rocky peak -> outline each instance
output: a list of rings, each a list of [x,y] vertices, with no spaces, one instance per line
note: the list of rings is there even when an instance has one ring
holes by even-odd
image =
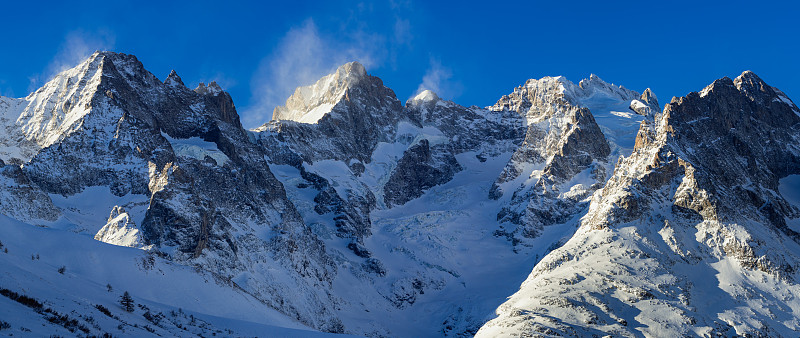
[[[580,105],[585,101],[597,95],[608,97],[612,97],[621,100],[631,100],[638,99],[640,96],[638,92],[626,88],[622,86],[618,86],[604,81],[595,74],[591,74],[589,78],[581,80],[577,87],[581,89],[567,93],[572,103]]]
[[[660,106],[657,98],[650,88],[647,88],[642,94],[640,98],[640,101],[651,105]]]
[[[595,88],[614,88],[613,84],[610,84],[604,81],[598,76],[595,74],[590,74],[589,78],[583,79],[578,83],[578,87],[584,90]]]
[[[752,90],[756,90],[765,91],[771,87],[767,85],[764,81],[753,72],[749,70],[745,70],[742,74],[735,78],[734,83],[737,88],[742,91]]]
[[[258,129],[262,131],[277,131],[282,139],[290,139],[295,153],[303,155],[307,161],[323,159],[357,159],[365,163],[371,162],[372,153],[378,142],[387,142],[394,137],[398,123],[402,120],[412,120],[392,90],[384,86],[381,79],[367,74],[362,65],[356,62],[351,62],[340,67],[334,72],[322,78],[313,85],[297,88],[293,95],[287,99],[286,104],[275,109],[272,121]],[[261,135],[267,137],[272,137],[270,132]]]
[[[547,112],[552,110],[553,105],[560,105],[566,103],[564,95],[570,89],[576,85],[561,76],[556,77],[544,77],[540,79],[528,79],[525,84],[514,89],[512,93],[505,95],[494,105],[488,108],[491,110],[498,111],[505,110],[514,111],[529,118],[533,118],[541,112]]]
[[[631,100],[629,108],[633,111],[640,115],[645,116],[651,116],[659,112],[660,112],[661,108],[655,95],[648,87],[638,100],[637,99]]]
[[[351,81],[357,81],[366,77],[367,75],[365,67],[360,63],[356,61],[352,61],[341,66],[337,68],[336,75],[341,79],[347,79]]]
[[[755,103],[767,106],[775,104],[781,105],[785,104],[798,115],[800,115],[800,110],[783,92],[776,88],[769,86],[753,72],[748,70],[743,72],[742,74],[733,80],[733,85]]]
[[[182,80],[175,70],[172,70],[164,82],[167,86],[174,87],[185,87],[185,86]]]
[[[156,77],[147,71],[135,56],[107,51],[96,51],[81,63],[56,75],[42,87],[7,109],[0,115],[15,116],[5,121],[7,132],[0,136],[0,143],[17,149],[15,151],[23,161],[27,161],[40,149],[56,143],[76,131],[83,129],[106,129],[121,117],[115,115],[120,111],[112,112],[107,109],[96,109],[101,107],[108,108],[110,104],[116,100],[124,99],[125,93],[137,92],[146,93],[159,90],[163,85]],[[147,111],[136,117],[152,120],[153,111]],[[90,114],[95,117],[87,119]],[[101,110],[101,113],[92,113]],[[136,101],[130,103],[136,105]]]
[[[405,106],[410,115],[412,120],[416,123],[425,124],[428,119],[435,118],[436,113],[431,111],[437,111],[437,107],[440,108],[446,106],[463,108],[449,101],[442,101],[432,90],[423,90],[413,97],[407,100]]]
[[[634,106],[650,107],[648,111],[658,111],[659,107],[654,94],[650,90],[647,95],[647,102],[634,103],[643,98],[638,92],[606,82],[592,73],[588,79],[583,79],[576,85],[562,76],[527,80],[525,85],[515,88],[511,94],[503,96],[495,105],[489,108],[496,111],[501,110],[508,110],[515,111],[526,116],[532,123],[550,115],[564,105],[589,108],[596,115],[608,114],[613,111],[625,112],[631,110],[642,115],[648,114],[639,112],[642,108],[636,110]]]
[[[287,99],[286,104],[275,108],[272,120],[289,120],[304,123],[316,123],[324,116],[330,112],[334,105],[344,98],[347,91],[351,88],[357,86],[364,80],[371,81],[374,85],[379,79],[368,76],[364,67],[359,63],[354,61],[338,67],[336,71],[322,78],[312,85],[297,88],[292,96]]]
[[[701,97],[705,97],[711,92],[715,90],[725,90],[719,88],[726,88],[729,90],[735,89],[733,82],[729,77],[725,76],[725,77],[715,80],[710,84],[705,87],[698,93],[692,92],[683,97],[678,98],[674,97],[671,104],[678,103],[683,100],[699,95]]]
[[[416,104],[436,102],[440,100],[437,94],[430,90],[421,90],[417,95],[407,101],[407,105],[412,104]]]
[[[217,96],[224,91],[222,89],[215,81],[211,81],[207,87],[204,82],[199,83],[197,88],[194,89],[195,92],[202,95],[206,95]]]

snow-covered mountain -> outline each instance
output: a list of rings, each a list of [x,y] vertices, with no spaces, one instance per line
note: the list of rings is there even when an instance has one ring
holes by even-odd
[[[333,307],[326,292],[336,268],[286,196],[282,185],[270,172],[261,149],[251,142],[248,133],[241,127],[231,98],[214,84],[193,90],[187,89],[173,72],[164,83],[148,72],[134,56],[99,51],[75,68],[66,71],[24,100],[30,102],[13,124],[28,141],[37,146],[29,158],[10,161],[5,177],[28,185],[10,191],[14,196],[3,199],[2,209],[20,211],[13,202],[14,197],[23,196],[46,207],[40,209],[26,208],[27,215],[6,214],[24,220],[30,219],[49,227],[74,231],[115,244],[140,247],[175,262],[195,266],[243,288],[258,299],[311,326],[329,331],[341,331],[339,322],[330,312]]]
[[[347,63],[310,86],[299,87],[261,128],[243,130],[232,98],[214,82],[190,90],[173,70],[162,83],[133,56],[99,51],[75,68],[65,71],[24,99],[0,98],[0,183],[0,238],[10,253],[0,253],[3,319],[14,332],[135,335],[315,335],[309,330],[370,336],[431,336],[596,334],[649,335],[665,332],[788,334],[799,317],[791,309],[800,214],[797,107],[784,95],[748,72],[733,81],[719,80],[700,93],[672,101],[663,111],[649,88],[641,94],[591,76],[575,84],[559,76],[530,80],[489,107],[464,107],[425,90],[404,103],[358,62]],[[122,290],[130,291],[139,307],[129,314],[116,302]],[[700,282],[723,273],[719,290]],[[26,306],[28,297],[44,305]],[[52,322],[53,311],[66,318]]]
[[[633,154],[620,160],[612,178],[592,199],[589,211],[581,218],[579,231],[564,245],[540,261],[519,291],[498,309],[498,317],[482,328],[478,336],[546,335],[573,336],[603,335],[626,336],[796,336],[800,328],[800,302],[797,298],[800,257],[796,220],[800,215],[796,202],[797,185],[786,187],[800,172],[800,110],[780,91],[769,86],[751,72],[745,72],[734,80],[719,79],[700,92],[673,99],[653,121],[641,125]]]
[[[618,157],[630,153],[639,124],[653,115],[659,108],[656,98],[649,89],[643,95],[620,86],[610,85],[593,74],[589,79],[582,80],[576,85],[562,77],[547,77],[537,80],[532,79],[502,98],[490,109],[496,111],[515,111],[525,118],[527,125],[525,140],[516,151],[492,187],[490,198],[497,199],[504,198],[509,200],[498,215],[506,233],[520,233],[525,237],[537,237],[545,226],[566,222],[585,209],[589,196],[602,186],[608,178]]]

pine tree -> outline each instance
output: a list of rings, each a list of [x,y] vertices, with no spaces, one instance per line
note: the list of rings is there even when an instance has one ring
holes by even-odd
[[[134,310],[134,302],[132,298],[129,293],[126,290],[120,300],[120,303],[127,312],[133,312]]]

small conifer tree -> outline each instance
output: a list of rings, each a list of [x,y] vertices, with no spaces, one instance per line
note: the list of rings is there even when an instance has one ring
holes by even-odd
[[[134,302],[132,298],[129,293],[126,290],[120,300],[120,303],[127,312],[133,312],[134,310]]]

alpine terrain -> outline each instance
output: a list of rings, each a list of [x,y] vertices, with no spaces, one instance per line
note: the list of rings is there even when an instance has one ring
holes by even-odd
[[[561,77],[530,79],[487,107],[465,107],[425,90],[405,102],[357,62],[347,63],[314,83],[297,89],[263,126],[244,130],[232,97],[214,82],[189,89],[174,70],[162,82],[133,55],[97,51],[82,63],[61,73],[25,98],[0,98],[0,335],[134,336],[329,336],[336,334],[377,337],[502,336],[797,336],[800,331],[800,122],[800,109],[782,92],[748,71],[733,80],[725,78],[662,107],[650,88],[641,93],[605,82],[595,75],[575,83]]]

